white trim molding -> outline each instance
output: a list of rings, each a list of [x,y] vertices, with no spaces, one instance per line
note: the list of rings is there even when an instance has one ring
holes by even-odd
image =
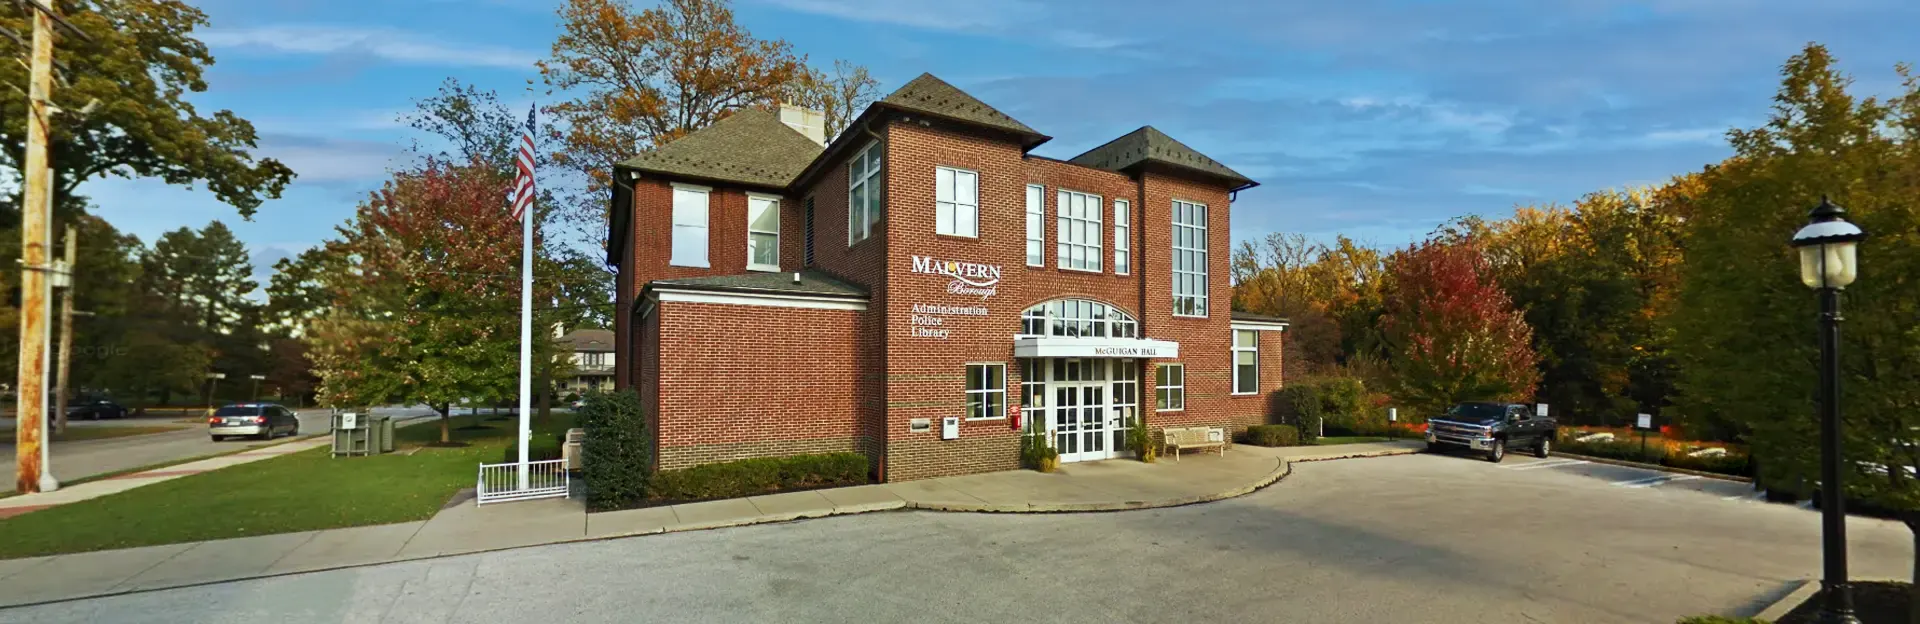
[[[656,302],[708,303],[713,304],[836,310],[865,311],[868,305],[867,300],[799,294],[759,293],[655,288],[649,298]]]
[[[1230,329],[1237,330],[1264,331],[1284,331],[1290,323],[1282,322],[1254,321],[1230,321]]]
[[[672,182],[670,187],[677,189],[709,193],[713,190],[711,187],[684,183],[680,182]]]
[[[1179,354],[1179,344],[1172,341],[1122,338],[1019,336],[1014,339],[1015,358],[1143,358],[1176,359]]]

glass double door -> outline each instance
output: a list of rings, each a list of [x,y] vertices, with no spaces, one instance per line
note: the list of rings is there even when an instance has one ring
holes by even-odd
[[[1100,359],[1053,359],[1028,369],[1044,373],[1044,379],[1031,379],[1027,382],[1043,386],[1029,393],[1048,403],[1035,410],[1035,418],[1051,432],[1053,444],[1063,462],[1089,461],[1120,457],[1126,453],[1126,431],[1135,423],[1137,388],[1137,361]]]

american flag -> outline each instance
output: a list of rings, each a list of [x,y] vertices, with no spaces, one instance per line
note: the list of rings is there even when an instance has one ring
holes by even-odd
[[[530,108],[526,129],[523,133],[521,143],[517,152],[516,162],[517,174],[510,193],[512,218],[518,220],[522,218],[527,208],[532,203],[535,193],[534,166],[534,146],[532,136],[535,125],[535,109]]]

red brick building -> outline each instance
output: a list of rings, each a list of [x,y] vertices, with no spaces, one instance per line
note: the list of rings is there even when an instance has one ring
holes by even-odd
[[[616,385],[636,388],[646,406],[659,469],[761,456],[853,450],[871,457],[877,478],[894,481],[1018,468],[1022,430],[1049,432],[1064,462],[1124,457],[1127,428],[1212,425],[1239,429],[1268,421],[1273,394],[1282,385],[1283,320],[1231,313],[1229,206],[1234,193],[1256,183],[1148,126],[1066,161],[1028,154],[1050,138],[930,75],[923,75],[870,107],[828,144],[810,110],[744,111],[615,167],[608,258],[618,269]]]

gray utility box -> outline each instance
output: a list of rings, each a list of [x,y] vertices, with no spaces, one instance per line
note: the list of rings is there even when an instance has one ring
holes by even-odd
[[[336,457],[360,455],[364,456],[392,452],[394,448],[394,423],[389,416],[372,414],[366,411],[334,412],[332,419],[333,446],[332,455]]]

